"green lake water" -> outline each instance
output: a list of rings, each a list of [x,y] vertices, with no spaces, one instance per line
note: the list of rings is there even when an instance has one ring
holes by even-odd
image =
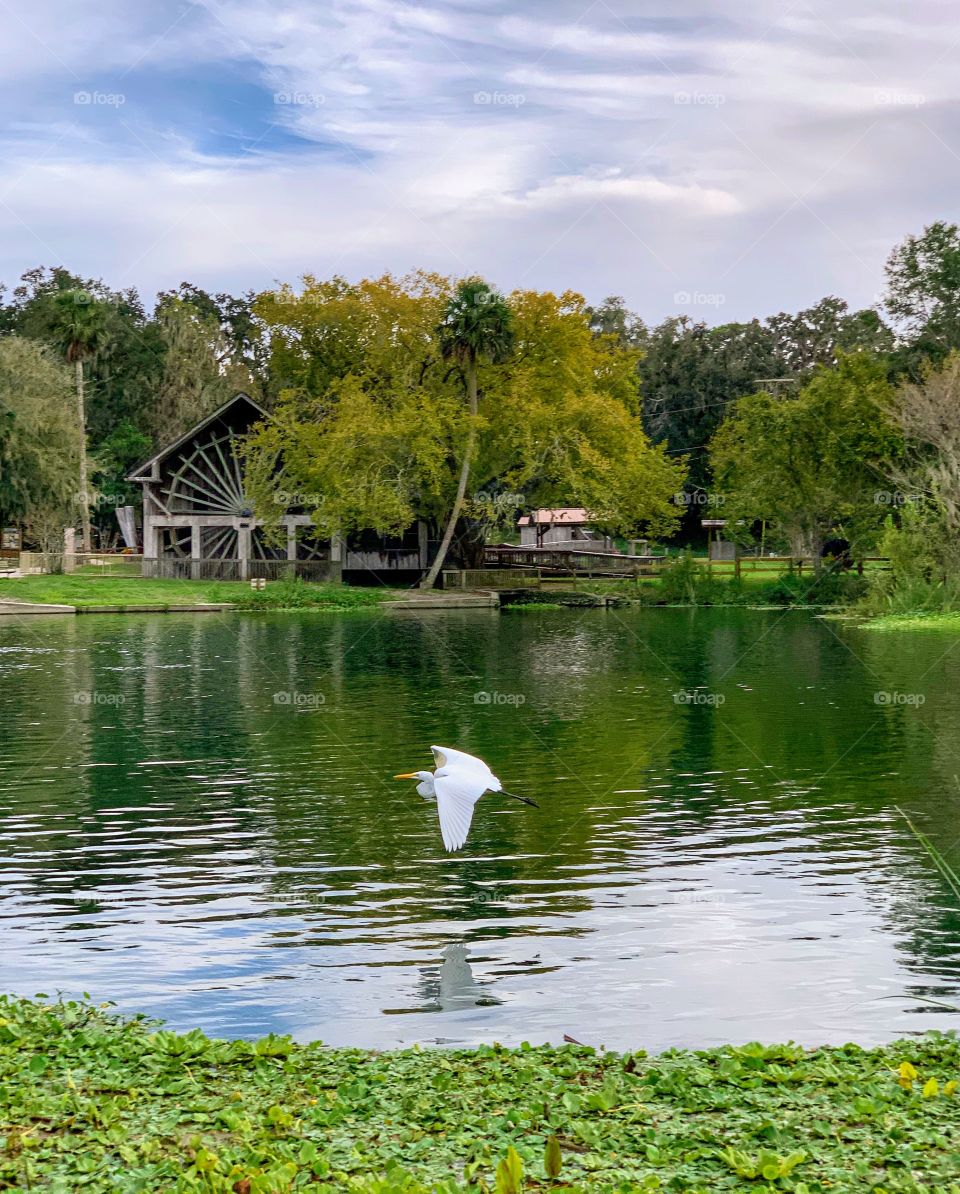
[[[960,1027],[960,1017],[926,1000],[960,1001],[960,907],[896,811],[902,807],[960,868],[960,637],[922,632],[875,634],[790,611],[648,609],[364,614],[92,616],[0,619],[0,990],[90,996],[218,1035],[284,1032],[343,1045],[576,1039],[616,1047],[702,1046],[729,1040],[878,1041],[928,1028]],[[431,742],[482,755],[509,790],[536,798],[539,810],[489,795],[480,802],[465,851],[444,854],[434,810],[392,774],[431,766]]]

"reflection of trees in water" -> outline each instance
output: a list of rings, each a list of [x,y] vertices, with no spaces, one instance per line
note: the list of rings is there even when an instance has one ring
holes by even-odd
[[[20,766],[10,773],[17,809],[38,809],[39,833],[16,843],[26,872],[18,890],[54,899],[57,915],[95,913],[105,905],[135,917],[136,894],[163,880],[164,865],[176,869],[183,887],[216,880],[210,862],[211,836],[223,835],[225,819],[239,837],[256,829],[241,786],[250,778],[244,767],[246,728],[235,664],[238,623],[230,632],[222,618],[174,617],[65,618],[50,639],[57,650],[31,671],[19,694],[19,726],[10,723],[11,734],[21,747]],[[44,716],[43,733],[30,732],[39,710]]]
[[[620,867],[639,883],[649,858],[703,827],[729,848],[760,806],[791,811],[826,856],[869,847],[861,877],[919,965],[956,954],[956,924],[909,833],[895,818],[875,819],[899,799],[960,867],[959,658],[936,636],[876,636],[824,625],[805,615],[740,611],[648,610],[529,615],[286,616],[71,619],[45,633],[59,653],[17,673],[16,699],[4,702],[5,740],[26,772],[3,781],[19,813],[42,808],[37,837],[14,839],[28,871],[18,888],[46,895],[54,883],[71,892],[116,889],[173,868],[181,892],[198,891],[205,880],[238,883],[241,871],[283,911],[307,918],[311,928],[383,939],[398,927],[440,918],[508,934],[590,906],[595,877]],[[438,739],[487,757],[508,787],[537,797],[542,809],[512,811],[487,796],[478,808],[468,855],[443,856],[433,810],[390,775],[430,763],[428,744]],[[924,707],[877,707],[876,690],[925,693]],[[700,687],[727,696],[721,706],[675,704],[675,691]],[[123,706],[74,705],[74,692],[99,690],[123,694]],[[315,707],[276,704],[277,691],[323,696]],[[522,695],[523,704],[477,705],[477,691]],[[905,865],[918,877],[916,889],[900,885]],[[148,759],[195,760],[144,769]],[[746,766],[749,786],[733,779]]]

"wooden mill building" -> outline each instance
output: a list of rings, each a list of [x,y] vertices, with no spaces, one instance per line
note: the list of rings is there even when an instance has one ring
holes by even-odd
[[[241,392],[131,472],[127,478],[143,488],[142,537],[145,575],[215,579],[277,578],[295,574],[311,580],[345,580],[360,582],[388,578],[397,583],[415,581],[428,567],[429,547],[426,525],[421,522],[400,537],[388,538],[369,530],[341,539],[324,540],[313,535],[310,511],[280,501],[272,535],[266,535],[263,521],[257,519],[246,492],[240,443],[257,422],[270,417],[250,396]]]

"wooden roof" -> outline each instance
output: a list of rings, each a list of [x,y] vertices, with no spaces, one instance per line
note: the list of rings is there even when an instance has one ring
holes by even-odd
[[[248,425],[268,417],[268,412],[244,392],[239,392],[207,416],[170,444],[164,447],[136,468],[126,475],[129,481],[147,481],[151,479],[157,465],[188,443],[208,426],[229,413],[234,413],[234,408],[238,408],[236,413],[246,417]],[[241,412],[239,407],[248,408]]]
[[[518,525],[522,526],[537,525],[560,525],[567,526],[588,524],[591,520],[586,509],[582,508],[542,508],[535,511],[530,515],[524,515],[518,521]]]

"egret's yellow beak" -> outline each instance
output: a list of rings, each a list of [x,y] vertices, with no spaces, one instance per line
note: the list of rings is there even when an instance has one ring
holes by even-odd
[[[402,773],[394,776],[393,778],[399,780],[404,780],[409,779],[416,778],[416,773]]]

